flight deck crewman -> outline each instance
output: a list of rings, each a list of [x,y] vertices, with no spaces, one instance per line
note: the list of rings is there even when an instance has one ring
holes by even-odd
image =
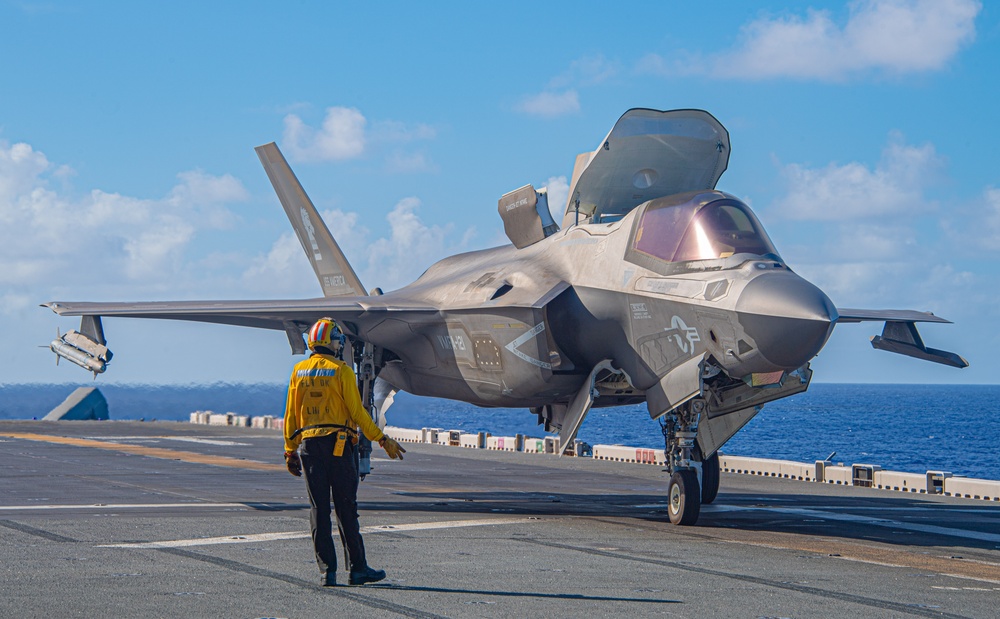
[[[358,585],[383,580],[386,575],[384,570],[375,570],[368,566],[358,520],[357,495],[359,480],[356,455],[359,428],[369,440],[379,443],[391,459],[401,459],[405,450],[393,439],[384,435],[363,407],[353,370],[336,356],[342,345],[340,330],[331,319],[323,318],[316,322],[308,332],[307,343],[312,352],[311,356],[295,365],[290,380],[287,396],[284,433],[286,466],[291,474],[300,477],[304,471],[311,505],[310,520],[315,553],[324,586],[335,586],[337,562],[331,522],[331,496],[350,560],[349,584]]]

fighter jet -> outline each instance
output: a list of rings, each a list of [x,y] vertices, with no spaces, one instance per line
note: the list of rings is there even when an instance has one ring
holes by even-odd
[[[810,364],[839,322],[884,321],[883,333],[870,341],[875,348],[956,367],[969,365],[958,355],[924,346],[915,324],[950,322],[925,311],[838,309],[821,290],[801,277],[783,260],[751,209],[735,196],[715,189],[730,157],[729,133],[716,118],[703,110],[627,110],[593,152],[577,156],[561,226],[550,215],[547,192],[526,185],[499,198],[498,207],[510,245],[455,255],[432,265],[415,282],[392,292],[365,289],[274,142],[255,148],[322,287],[324,297],[299,300],[109,303],[50,302],[45,305],[61,316],[82,316],[81,328],[59,337],[50,346],[55,353],[95,373],[103,372],[111,358],[103,332],[102,317],[152,318],[209,322],[284,331],[294,355],[306,353],[302,334],[315,320],[328,315],[341,325],[347,338],[345,358],[355,362],[363,399],[381,426],[396,391],[463,401],[483,407],[529,408],[546,431],[558,432],[561,449],[568,450],[590,408],[646,403],[650,416],[661,421],[668,467],[668,519],[675,524],[695,524],[702,504],[714,501],[719,488],[718,450],[769,402],[805,391],[813,378]]]

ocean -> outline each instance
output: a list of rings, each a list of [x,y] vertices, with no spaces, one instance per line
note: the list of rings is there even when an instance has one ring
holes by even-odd
[[[812,384],[809,391],[770,404],[722,448],[728,454],[809,462],[831,456],[834,462],[878,464],[884,469],[920,473],[930,470],[946,470],[962,476],[1000,480],[1000,385],[918,385]],[[271,384],[233,384],[154,386],[86,383],[100,388],[108,401],[111,419],[187,421],[191,411],[233,412],[254,416],[284,414],[285,385]],[[434,427],[472,432],[487,431],[497,435],[522,434],[539,437],[545,434],[535,423],[535,416],[525,409],[482,409],[464,403],[399,394],[388,413],[388,424],[403,427]],[[663,449],[663,437],[658,423],[650,419],[644,405],[592,410],[580,430],[579,438],[591,444],[619,444]],[[30,419],[43,417],[75,389],[73,385],[0,385],[0,419]]]

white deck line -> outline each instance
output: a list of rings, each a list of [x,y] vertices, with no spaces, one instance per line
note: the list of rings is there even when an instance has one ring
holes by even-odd
[[[137,504],[41,504],[34,505],[0,506],[0,511],[22,511],[76,509],[99,509],[103,510],[114,509],[145,509],[154,508],[163,509],[186,508],[249,508],[253,504],[239,503],[209,503],[194,502],[190,503],[159,503]]]
[[[934,525],[914,523],[855,514],[839,513],[823,510],[803,508],[777,507],[762,507],[719,505],[712,505],[713,511],[760,511],[781,513],[830,520],[852,522],[868,525],[919,532],[992,542],[1000,542],[1000,534],[977,531],[958,529]]]
[[[96,547],[107,548],[148,549],[187,547],[224,544],[250,543],[307,538],[311,535],[306,531],[291,531],[270,533],[175,540],[139,543],[103,544]],[[521,518],[497,518],[495,519],[472,519],[448,521],[369,526],[361,529],[362,533],[376,533],[426,530],[536,522],[539,519]]]

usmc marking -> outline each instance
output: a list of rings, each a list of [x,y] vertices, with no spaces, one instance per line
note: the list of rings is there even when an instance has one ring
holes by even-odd
[[[678,316],[673,316],[671,320],[671,327],[663,330],[669,334],[667,338],[674,341],[682,353],[689,354],[694,352],[694,343],[700,341],[700,336],[695,327],[688,327],[684,321]]]

